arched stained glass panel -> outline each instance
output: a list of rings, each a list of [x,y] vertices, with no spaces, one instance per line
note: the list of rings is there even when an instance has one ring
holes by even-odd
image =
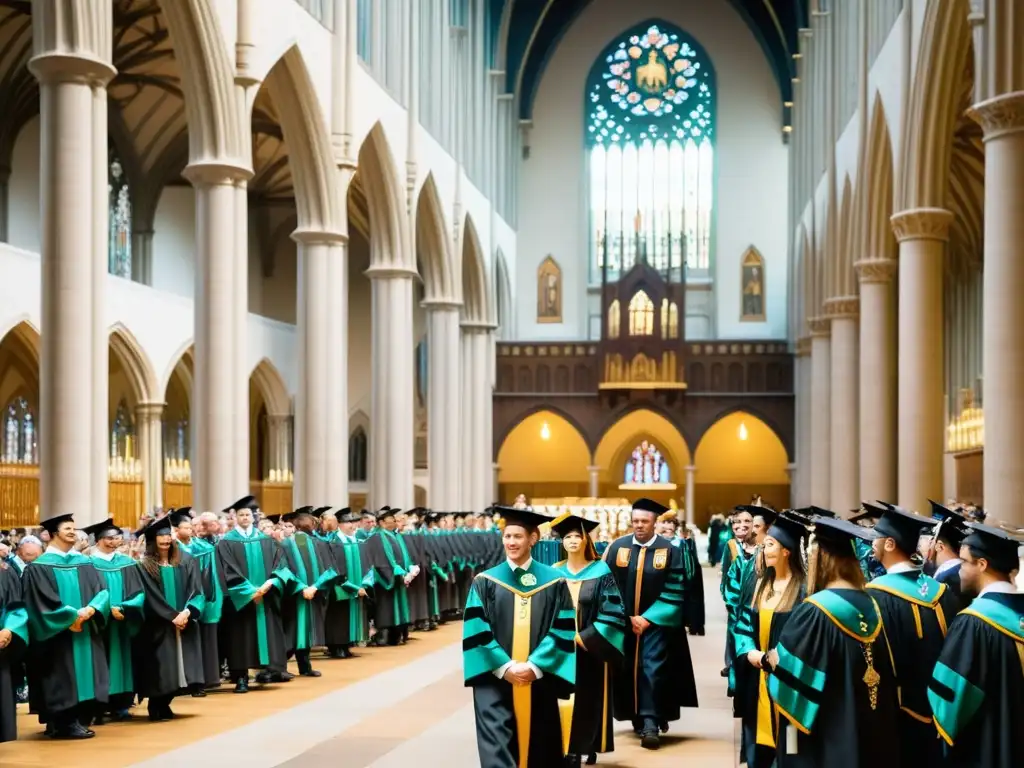
[[[608,46],[594,65],[587,83],[585,132],[588,151],[591,212],[591,280],[598,281],[604,272],[611,281],[640,260],[676,280],[681,279],[683,268],[702,271],[710,269],[714,195],[714,75],[709,58],[698,43],[681,30],[661,21],[634,28]]]
[[[17,397],[8,404],[3,413],[2,455],[0,455],[0,462],[8,464],[23,464],[34,465],[38,464],[38,455],[36,423],[28,402],[22,397]]]
[[[642,290],[636,292],[630,300],[629,307],[629,336],[649,336],[653,334],[654,318],[654,304],[646,292]]]
[[[131,235],[132,229],[132,214],[130,190],[124,168],[113,147],[109,147],[108,191],[109,195],[109,230],[108,273],[131,280],[132,270]]]
[[[634,450],[626,462],[624,469],[624,483],[634,485],[647,485],[666,484],[671,482],[669,468],[664,457],[654,443],[644,439]]]

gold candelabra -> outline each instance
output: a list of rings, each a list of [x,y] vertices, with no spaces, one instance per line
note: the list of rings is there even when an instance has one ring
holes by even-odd
[[[975,403],[973,391],[965,389],[960,391],[961,399],[961,409],[959,414],[951,419],[947,427],[947,452],[956,453],[980,449],[984,447],[984,415],[983,408]]]
[[[164,479],[166,482],[187,484],[185,483],[191,483],[191,469],[189,459],[165,459],[164,466]]]

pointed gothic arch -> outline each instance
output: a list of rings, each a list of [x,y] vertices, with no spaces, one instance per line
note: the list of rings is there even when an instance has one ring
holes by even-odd
[[[471,216],[467,215],[463,224],[462,281],[464,309],[464,321],[491,324],[494,320],[491,311],[486,267],[483,258],[483,252],[477,232]]]
[[[896,258],[896,243],[889,220],[893,214],[894,188],[894,173],[892,148],[888,123],[881,95],[876,92],[867,137],[866,161],[863,199],[865,203],[863,258],[875,260]]]
[[[459,287],[455,284],[450,236],[433,173],[427,175],[421,187],[417,200],[415,219],[415,240],[418,266],[423,279],[426,302],[457,300]]]
[[[409,230],[403,193],[393,156],[382,125],[377,121],[366,136],[358,153],[358,175],[368,208],[370,236],[370,258],[371,268],[405,269],[415,272],[415,253],[409,245]]]
[[[250,374],[251,381],[257,386],[270,416],[287,416],[291,410],[291,401],[286,384],[283,377],[278,370],[268,358],[262,358]]]
[[[121,323],[117,323],[110,330],[109,339],[110,350],[115,354],[125,373],[135,404],[154,402],[158,388],[154,369],[145,352],[131,331]]]
[[[495,307],[497,326],[497,337],[502,340],[514,337],[513,316],[514,309],[512,301],[511,282],[509,277],[507,261],[500,246],[495,253]]]

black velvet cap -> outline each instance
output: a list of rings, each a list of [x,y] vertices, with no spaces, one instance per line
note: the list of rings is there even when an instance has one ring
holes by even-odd
[[[74,522],[73,515],[71,514],[63,514],[51,517],[45,520],[40,521],[40,526],[53,536],[57,531],[61,524],[68,522]]]
[[[117,525],[111,517],[106,520],[81,529],[82,531],[91,536],[97,541],[102,538],[121,536],[123,535],[121,528]]]
[[[351,522],[342,518],[350,516],[354,517],[357,522],[359,519],[359,515],[353,514],[350,507],[346,507],[336,510],[333,514],[337,522]]]
[[[808,535],[807,524],[784,513],[777,516],[774,522],[768,530],[767,535],[777,541],[782,547],[791,552],[798,552],[800,548],[800,540]]]
[[[1000,573],[1008,575],[1019,567],[1019,550],[1024,542],[1021,538],[1023,531],[1011,532],[1001,528],[980,523],[970,523],[969,532],[962,543],[988,560],[991,568]]]
[[[881,537],[893,539],[904,554],[911,555],[917,552],[919,539],[924,529],[932,529],[932,522],[927,518],[896,508],[885,510],[873,528]]]
[[[873,529],[860,526],[848,521],[836,518],[815,517],[812,522],[813,528],[812,532],[819,547],[824,550],[836,555],[855,557],[854,540],[859,539],[866,541],[871,541],[878,537]]]
[[[376,519],[379,521],[389,518],[394,518],[396,510],[393,509],[387,506],[380,508],[376,514]]]
[[[669,508],[651,499],[645,497],[636,500],[632,505],[632,511],[644,511],[652,513],[658,516],[669,510]]]
[[[535,530],[542,524],[552,522],[551,518],[545,515],[535,512],[531,509],[519,508],[508,506],[495,506],[494,509],[499,514],[504,526],[520,526],[530,531]]]
[[[551,529],[554,534],[561,538],[572,532],[578,532],[585,537],[599,526],[599,522],[569,513],[566,513],[551,523]]]
[[[248,495],[243,497],[228,507],[223,510],[224,512],[237,511],[245,509],[255,510],[259,509],[259,504],[255,497],[250,495]]]
[[[142,529],[139,533],[147,538],[154,537],[158,535],[171,535],[172,522],[170,516],[164,516],[154,521]]]

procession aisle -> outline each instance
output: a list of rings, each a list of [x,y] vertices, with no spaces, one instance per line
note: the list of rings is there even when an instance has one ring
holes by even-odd
[[[153,725],[146,721],[144,707],[139,708],[136,722],[101,727],[96,738],[83,742],[50,742],[42,738],[40,726],[25,712],[18,717],[23,740],[0,746],[0,766],[22,768],[59,764],[83,768],[175,768],[182,765],[311,768],[472,768],[477,765],[471,692],[462,686],[461,624],[457,623],[432,633],[417,633],[405,648],[364,649],[357,660],[315,662],[324,677],[257,689],[245,696],[232,695],[229,688],[203,699],[179,698],[173,708],[182,716],[169,723]],[[659,753],[642,750],[627,725],[616,730],[617,752],[599,761],[599,765],[638,768],[685,765],[691,768],[730,768],[734,765],[733,724],[720,673],[725,616],[718,595],[718,573],[704,570],[708,609],[707,637],[690,639],[702,704],[699,710],[684,710],[684,719],[674,725]]]

